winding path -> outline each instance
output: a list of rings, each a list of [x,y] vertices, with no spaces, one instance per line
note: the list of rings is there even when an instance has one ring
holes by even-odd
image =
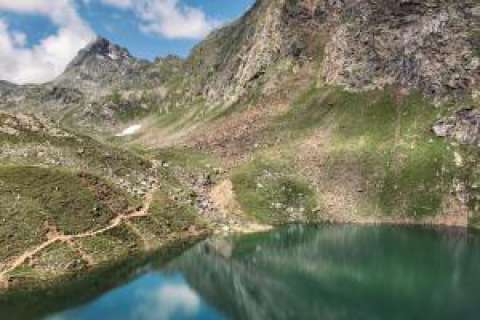
[[[156,188],[152,188],[146,195],[144,199],[143,206],[139,209],[130,213],[119,215],[110,221],[110,223],[105,227],[97,230],[93,230],[74,235],[65,235],[55,232],[47,238],[50,238],[41,244],[27,251],[20,256],[16,257],[10,262],[5,264],[0,272],[0,288],[8,288],[8,273],[9,273],[22,265],[29,259],[33,257],[57,241],[72,244],[73,240],[86,238],[98,235],[104,233],[117,227],[123,222],[135,218],[149,216],[149,210],[151,206]],[[92,263],[88,259],[86,263]]]

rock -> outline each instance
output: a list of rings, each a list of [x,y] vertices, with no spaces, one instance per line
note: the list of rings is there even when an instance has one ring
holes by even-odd
[[[455,128],[455,125],[451,123],[446,123],[445,121],[441,121],[439,122],[433,126],[433,130],[435,134],[439,137],[447,137],[451,131]]]
[[[427,95],[436,97],[453,94],[471,93],[478,80],[479,63],[470,44],[471,30],[479,27],[479,19],[474,19],[467,13],[472,4],[469,0],[446,2],[439,0],[413,1],[398,1],[386,0],[366,1],[346,0],[337,3],[338,11],[333,11],[328,4],[323,4],[326,11],[332,13],[329,19],[332,30],[331,38],[326,47],[326,60],[324,66],[325,77],[328,83],[343,84],[354,89],[373,88],[381,88],[389,84],[396,84],[408,88],[419,88]],[[348,24],[341,22],[348,19]]]
[[[464,204],[468,204],[470,200],[471,197],[467,189],[467,187],[463,182],[455,181],[454,187],[456,196],[459,201]]]
[[[461,144],[475,145],[480,146],[480,110],[468,108],[458,111],[452,116],[437,122],[433,127],[433,131],[437,136],[450,138]]]

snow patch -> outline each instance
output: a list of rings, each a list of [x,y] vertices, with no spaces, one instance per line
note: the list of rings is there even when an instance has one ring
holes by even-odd
[[[142,126],[140,125],[133,125],[129,127],[123,130],[123,131],[116,135],[116,137],[122,137],[131,135],[135,134],[138,130],[140,130]]]

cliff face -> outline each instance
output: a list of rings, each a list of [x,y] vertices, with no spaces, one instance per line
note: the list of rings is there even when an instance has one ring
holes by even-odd
[[[424,1],[408,0],[402,1],[380,0],[378,1],[347,1],[338,3],[337,10],[333,11],[333,27],[330,40],[326,47],[326,58],[324,66],[324,74],[327,82],[342,84],[352,88],[360,88],[383,87],[389,84],[396,84],[411,89],[419,89],[429,96],[440,96],[470,93],[478,84],[480,73],[480,60],[474,49],[476,39],[475,30],[478,31],[480,19],[477,1],[475,6],[473,1]]]
[[[297,2],[282,0],[261,0],[241,19],[211,34],[208,38],[195,48],[187,63],[192,75],[195,80],[196,90],[202,93],[211,102],[231,102],[235,101],[251,89],[257,86],[260,79],[269,73],[270,69],[279,63],[292,64],[301,64],[307,61],[307,57],[315,58],[320,52],[314,52],[324,33],[317,25],[318,20],[322,18],[312,11],[306,1]]]
[[[357,0],[283,0],[265,1],[258,1],[246,16],[235,23],[217,31],[195,49],[189,60],[193,76],[199,78],[198,87],[209,100],[234,101],[243,94],[277,62],[288,59],[294,64],[323,60],[321,76],[327,83],[343,85],[352,89],[382,88],[393,84],[410,89],[419,89],[428,96],[467,95],[478,85],[480,61],[478,51],[480,11],[478,2],[469,0],[453,1],[433,0],[429,1],[407,0],[402,1],[384,0],[369,1]]]

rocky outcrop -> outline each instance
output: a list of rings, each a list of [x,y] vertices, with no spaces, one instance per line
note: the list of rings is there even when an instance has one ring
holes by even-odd
[[[323,33],[320,29],[313,27],[319,18],[315,13],[311,13],[305,1],[298,1],[294,4],[291,0],[276,0],[272,1],[260,0],[254,6],[246,15],[239,20],[211,34],[208,38],[195,48],[186,63],[192,77],[193,90],[206,97],[208,101],[220,103],[224,102],[231,103],[237,100],[251,89],[258,87],[259,81],[273,66],[282,61],[292,62],[296,64],[304,62],[308,51]],[[317,54],[310,50],[312,56]]]
[[[331,39],[326,47],[326,57],[324,66],[325,80],[330,83],[343,84],[351,88],[362,88],[383,87],[390,84],[396,84],[406,88],[422,90],[426,94],[434,97],[469,93],[480,82],[480,59],[475,53],[477,44],[473,40],[474,30],[478,30],[480,21],[478,2],[466,0],[454,1],[433,0],[429,1],[407,0],[399,1],[387,0],[365,1],[347,0],[345,1],[327,1],[337,10],[328,10],[333,16]]]
[[[265,74],[271,73],[271,68],[283,60],[295,65],[324,59],[321,75],[327,83],[344,86],[355,90],[379,88],[394,84],[408,89],[420,89],[424,94],[435,97],[460,96],[471,93],[480,81],[480,57],[478,53],[480,13],[479,3],[472,0],[451,1],[435,0],[422,1],[414,0],[339,0],[259,0],[246,15],[236,22],[215,32],[195,48],[187,63],[195,90],[212,102],[234,102],[252,88],[258,88]]]
[[[18,114],[12,114],[0,112],[0,134],[4,134],[17,136],[30,134],[45,135],[56,137],[70,137],[70,134],[56,126],[50,120],[30,114],[16,113]]]
[[[457,112],[453,115],[436,123],[433,128],[434,133],[438,136],[451,138],[461,144],[480,146],[480,110],[468,108],[467,109],[463,109]]]

